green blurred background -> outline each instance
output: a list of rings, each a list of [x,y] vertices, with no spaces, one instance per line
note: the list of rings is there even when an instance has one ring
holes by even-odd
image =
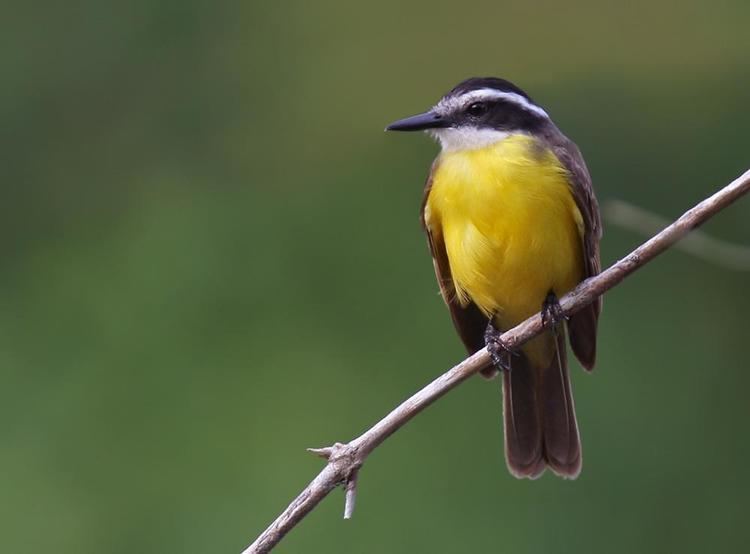
[[[617,197],[672,218],[747,168],[750,4],[745,1],[523,2],[217,2],[123,2],[18,3],[4,10],[0,103],[3,168],[0,229],[0,551],[10,553],[236,553],[246,546],[322,467],[305,449],[355,437],[412,392],[464,356],[441,301],[417,215],[424,178],[437,147],[425,137],[383,134],[386,123],[428,107],[458,81],[472,75],[503,75],[529,91],[584,150],[601,202]],[[748,274],[723,269],[672,250],[607,295],[601,324],[599,364],[593,376],[573,371],[585,454],[584,471],[576,483],[545,476],[534,483],[510,478],[503,462],[498,382],[472,379],[422,414],[374,453],[363,470],[355,519],[342,522],[343,494],[337,490],[281,543],[278,552],[605,552],[609,553],[730,551],[747,545],[748,441]],[[750,244],[750,203],[746,200],[720,214],[705,229],[728,241]],[[607,266],[645,238],[611,226],[603,239],[603,262]]]

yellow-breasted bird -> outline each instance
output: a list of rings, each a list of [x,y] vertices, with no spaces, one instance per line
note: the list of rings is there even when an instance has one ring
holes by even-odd
[[[577,478],[581,468],[581,447],[566,359],[565,334],[557,298],[600,270],[599,243],[601,235],[600,216],[589,173],[578,147],[557,128],[545,110],[514,84],[499,78],[471,78],[454,87],[430,111],[392,123],[386,130],[401,131],[425,130],[439,141],[442,148],[427,179],[421,214],[442,295],[450,311],[455,328],[470,353],[487,346],[495,367],[482,372],[488,378],[502,370],[506,465],[515,477],[537,478],[548,466],[554,473],[567,478]],[[597,323],[602,303],[597,301],[567,319],[571,348],[585,369],[591,370],[595,364]],[[519,352],[510,353],[500,339],[500,334],[541,310],[552,326],[521,347]]]

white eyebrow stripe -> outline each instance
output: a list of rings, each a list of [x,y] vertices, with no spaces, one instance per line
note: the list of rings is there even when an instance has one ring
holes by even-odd
[[[437,106],[448,113],[462,106],[466,106],[471,103],[484,100],[503,100],[511,102],[526,110],[545,118],[549,120],[549,116],[544,109],[532,103],[523,96],[517,93],[500,91],[495,89],[488,88],[484,88],[465,93],[457,97],[443,99]]]

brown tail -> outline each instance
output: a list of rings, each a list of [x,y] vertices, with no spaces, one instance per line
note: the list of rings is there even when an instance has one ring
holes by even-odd
[[[540,369],[534,367],[523,353],[512,359],[512,371],[503,371],[505,447],[507,465],[511,473],[518,478],[538,478],[548,465],[556,475],[575,480],[581,469],[581,447],[566,360],[565,334],[561,327],[557,339],[557,350],[548,367]],[[549,340],[555,340],[550,333]]]

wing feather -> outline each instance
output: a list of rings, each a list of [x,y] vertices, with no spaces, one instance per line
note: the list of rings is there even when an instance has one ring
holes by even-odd
[[[602,235],[602,227],[598,203],[594,194],[591,177],[578,147],[558,131],[551,140],[554,153],[569,172],[571,180],[571,187],[576,203],[584,221],[584,230],[582,241],[584,260],[584,273],[586,278],[596,275],[601,271],[599,243]],[[571,346],[577,358],[587,370],[592,370],[595,364],[596,350],[597,324],[602,305],[602,300],[600,296],[596,301],[571,316],[568,322]]]

